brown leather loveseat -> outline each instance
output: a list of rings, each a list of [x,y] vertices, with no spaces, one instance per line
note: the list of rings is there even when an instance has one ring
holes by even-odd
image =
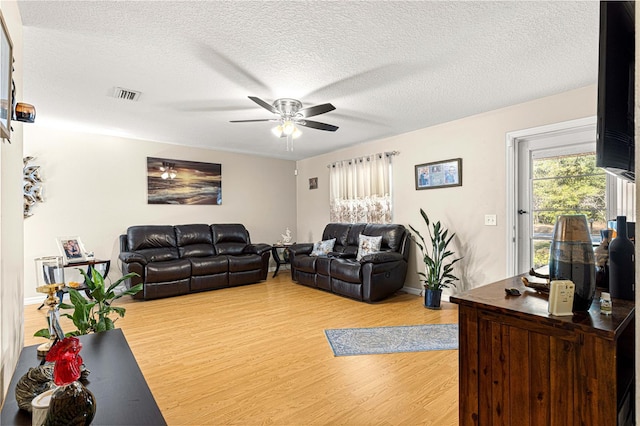
[[[289,248],[292,279],[298,283],[328,291],[362,301],[373,302],[381,300],[391,295],[403,287],[407,271],[409,248],[408,233],[402,224],[368,224],[330,223],[324,229],[322,240],[327,241],[335,240],[332,251],[326,254],[314,255],[314,244],[296,244]],[[380,245],[375,252],[364,255],[358,260],[361,236],[378,238]]]
[[[127,281],[127,286],[131,287],[139,283],[144,283],[143,290],[133,297],[139,299],[152,299],[260,282],[267,278],[271,245],[263,244],[251,244],[249,233],[242,224],[189,224],[176,226],[154,225],[129,227],[126,234],[120,236],[120,256],[123,274],[134,272],[140,276]]]

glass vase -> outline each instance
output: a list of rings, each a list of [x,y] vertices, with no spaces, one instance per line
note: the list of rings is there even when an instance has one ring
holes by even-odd
[[[592,303],[596,290],[595,267],[595,258],[587,220],[585,215],[560,215],[556,222],[550,247],[549,270],[550,280],[571,280],[575,285],[575,292],[573,306],[573,312],[588,311]]]
[[[59,387],[53,392],[44,425],[45,426],[90,425],[95,415],[96,409],[96,401],[94,395],[83,384],[78,381],[73,382]]]

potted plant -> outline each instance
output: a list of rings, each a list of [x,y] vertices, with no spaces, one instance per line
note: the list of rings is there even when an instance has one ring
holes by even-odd
[[[446,263],[447,259],[453,257],[455,253],[447,248],[449,244],[455,235],[455,233],[449,235],[448,230],[443,227],[439,221],[435,223],[431,224],[428,217],[423,209],[419,209],[421,214],[427,227],[431,244],[430,250],[423,236],[414,227],[408,225],[417,238],[413,238],[420,249],[425,267],[426,273],[418,271],[419,276],[422,277],[421,281],[425,289],[425,307],[432,309],[439,309],[442,291],[443,288],[448,288],[455,285],[454,281],[459,279],[452,274],[454,264],[462,258],[455,258]]]
[[[72,306],[64,303],[59,304],[60,309],[74,309],[73,314],[63,313],[62,315],[72,320],[77,330],[65,333],[66,336],[75,336],[115,329],[115,320],[110,316],[115,313],[120,317],[124,317],[126,309],[122,307],[113,306],[112,302],[126,295],[134,295],[144,288],[142,283],[138,284],[119,294],[115,294],[115,289],[121,282],[139,275],[135,273],[130,273],[120,278],[105,289],[104,278],[95,268],[91,268],[91,278],[83,269],[78,269],[84,276],[86,285],[90,292],[92,300],[88,300],[73,288],[69,288],[69,293]],[[50,338],[49,328],[38,330],[33,336]]]

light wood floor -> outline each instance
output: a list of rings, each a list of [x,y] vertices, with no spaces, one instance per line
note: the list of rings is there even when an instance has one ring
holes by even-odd
[[[288,271],[281,271],[279,276],[263,283],[153,301],[134,301],[127,296],[118,304],[127,308],[126,316],[115,323],[123,331],[168,425],[239,424],[245,425],[258,424],[298,425],[322,424],[363,425],[458,425],[458,351],[440,351],[360,356],[335,357],[324,335],[324,329],[457,322],[457,305],[444,303],[441,312],[424,309],[421,297],[402,293],[386,301],[372,305],[355,301],[290,282]],[[46,326],[45,310],[37,311],[37,305],[25,306],[25,345],[41,343],[44,339],[31,337],[35,331]],[[63,322],[66,331],[73,328]]]

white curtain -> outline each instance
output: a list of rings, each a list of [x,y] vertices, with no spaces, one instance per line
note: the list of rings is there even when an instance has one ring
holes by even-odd
[[[391,158],[394,153],[384,153],[348,160],[340,161],[330,165],[330,221],[335,222],[362,223],[392,223],[391,178]]]

